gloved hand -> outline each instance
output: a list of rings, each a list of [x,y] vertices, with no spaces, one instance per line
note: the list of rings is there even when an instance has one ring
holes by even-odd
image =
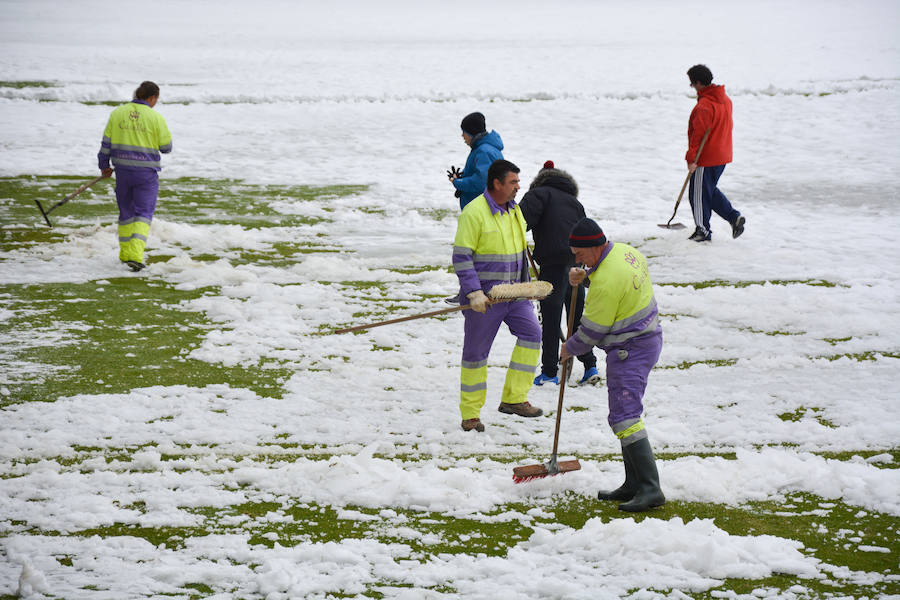
[[[580,284],[584,281],[587,276],[586,270],[581,267],[572,267],[569,272],[569,282],[571,286],[576,286]]]
[[[477,312],[481,313],[485,313],[490,303],[488,298],[481,289],[468,293],[467,298],[469,299],[471,308]]]
[[[454,166],[450,166],[452,167],[447,171],[448,179],[452,181],[462,176],[462,170]]]
[[[456,198],[460,198],[462,194],[462,192],[461,191],[457,189],[454,194],[454,195]]]

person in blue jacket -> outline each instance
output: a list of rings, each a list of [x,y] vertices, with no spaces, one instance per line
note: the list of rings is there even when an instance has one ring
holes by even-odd
[[[473,112],[462,119],[461,126],[463,140],[471,149],[462,172],[452,166],[448,174],[452,184],[456,189],[456,195],[459,199],[461,209],[484,192],[487,186],[487,176],[490,165],[495,161],[504,158],[502,152],[504,146],[500,135],[493,129],[489,134],[486,129],[484,115],[479,112]]]

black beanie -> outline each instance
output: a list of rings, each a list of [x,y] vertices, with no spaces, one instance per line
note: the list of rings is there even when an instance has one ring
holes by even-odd
[[[463,118],[461,126],[462,131],[473,136],[477,135],[486,131],[485,118],[483,114],[479,112],[473,112]]]
[[[569,236],[569,245],[572,247],[591,247],[604,245],[607,241],[605,234],[597,223],[592,219],[585,217],[580,220],[573,228]]]

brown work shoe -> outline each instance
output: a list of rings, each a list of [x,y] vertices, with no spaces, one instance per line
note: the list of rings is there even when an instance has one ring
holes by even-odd
[[[514,414],[525,417],[537,417],[542,415],[543,413],[542,409],[530,405],[528,401],[520,403],[501,403],[498,408],[499,412],[510,414]]]
[[[472,419],[466,419],[462,421],[461,426],[464,431],[469,431],[474,430],[478,432],[483,432],[485,428],[479,418],[474,418]]]

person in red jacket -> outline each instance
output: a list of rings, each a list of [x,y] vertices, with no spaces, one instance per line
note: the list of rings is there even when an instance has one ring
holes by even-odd
[[[691,87],[697,91],[697,103],[690,114],[688,130],[688,149],[685,156],[690,176],[689,198],[696,227],[689,239],[698,242],[711,241],[710,216],[713,211],[731,224],[733,238],[738,238],[743,233],[746,220],[731,204],[726,196],[718,189],[717,184],[727,164],[732,161],[732,102],[725,92],[724,86],[712,84],[713,75],[707,66],[700,64],[691,67],[687,72]],[[707,129],[710,133],[699,155],[698,151]]]

